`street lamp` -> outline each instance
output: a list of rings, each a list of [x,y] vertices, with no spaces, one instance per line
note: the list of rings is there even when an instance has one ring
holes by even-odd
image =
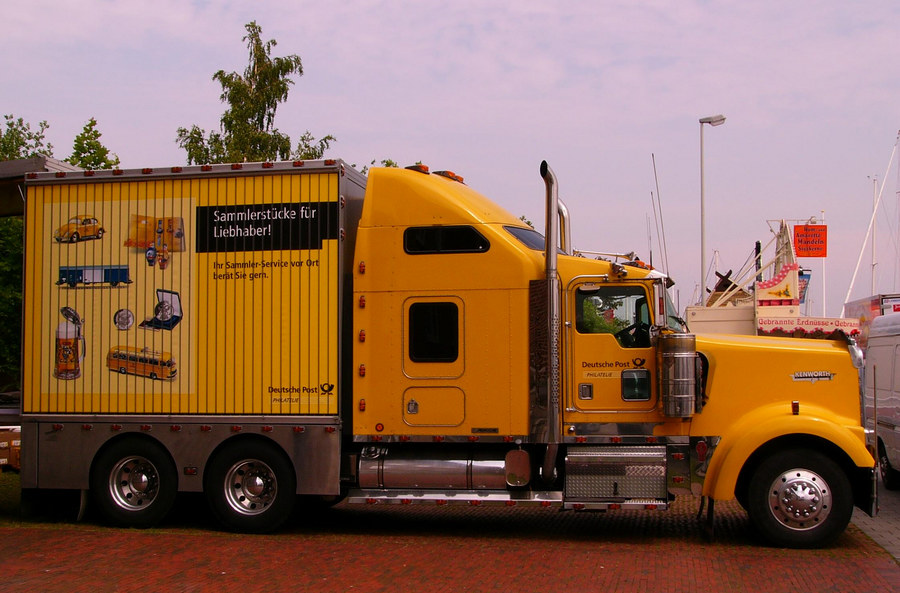
[[[704,168],[704,155],[703,132],[704,124],[708,124],[711,126],[718,126],[724,123],[726,118],[720,114],[699,119],[700,129],[700,206],[701,228],[701,244],[700,249],[701,253],[700,284],[700,304],[702,305],[705,299],[706,285],[706,245],[705,222],[705,191]]]

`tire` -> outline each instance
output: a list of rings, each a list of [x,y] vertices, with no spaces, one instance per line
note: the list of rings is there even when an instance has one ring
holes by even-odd
[[[800,449],[776,454],[764,460],[754,473],[750,483],[747,502],[749,515],[754,526],[764,539],[775,546],[795,548],[812,548],[826,546],[843,532],[850,520],[853,508],[853,496],[850,483],[845,473],[835,462],[817,451]]]
[[[232,531],[247,533],[262,533],[274,531],[291,515],[296,499],[296,479],[293,468],[286,456],[274,446],[265,442],[241,440],[229,443],[216,453],[205,471],[204,488],[211,511],[223,526]]]
[[[149,440],[133,438],[119,441],[101,451],[95,460],[91,475],[91,491],[94,503],[105,519],[118,526],[144,528],[156,525],[167,515],[174,503],[177,491],[177,472],[168,454],[162,446]]]
[[[76,232],[72,234],[70,238],[70,243],[75,243],[79,241],[80,237],[78,233]]]
[[[900,490],[900,471],[892,467],[886,453],[886,451],[883,443],[879,443],[879,467],[882,481],[886,489],[891,490]]]

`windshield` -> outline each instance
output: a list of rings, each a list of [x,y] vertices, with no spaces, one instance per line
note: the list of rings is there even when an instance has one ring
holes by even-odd
[[[531,228],[514,227],[510,226],[505,226],[504,229],[529,248],[534,250],[543,251],[545,243],[543,235]]]
[[[544,236],[532,228],[528,228],[508,226],[504,226],[504,229],[527,247],[537,251],[545,251],[545,243]],[[557,253],[563,255],[567,254],[559,247],[557,247]]]

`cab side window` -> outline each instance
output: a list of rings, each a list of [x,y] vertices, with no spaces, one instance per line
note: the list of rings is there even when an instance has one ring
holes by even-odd
[[[586,290],[580,289],[576,291],[576,330],[583,334],[612,334],[623,348],[650,348],[650,319],[647,296],[641,286],[602,286]]]
[[[490,246],[488,240],[475,229],[468,226],[433,226],[429,227],[412,227],[405,230],[404,235],[404,248],[407,253],[413,255],[447,253],[482,253],[488,251]]]

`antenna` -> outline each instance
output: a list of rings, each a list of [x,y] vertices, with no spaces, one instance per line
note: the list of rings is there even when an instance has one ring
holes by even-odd
[[[653,203],[654,212],[654,216],[657,226],[657,233],[660,238],[660,246],[662,253],[663,265],[666,275],[670,272],[668,260],[668,253],[664,226],[664,222],[662,213],[657,170],[655,158],[655,154],[651,153],[656,189],[656,199]],[[651,199],[654,197],[651,191]]]

